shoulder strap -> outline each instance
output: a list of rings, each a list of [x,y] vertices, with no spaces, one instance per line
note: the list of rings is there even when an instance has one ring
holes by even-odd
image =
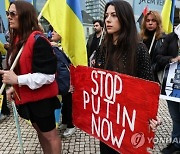
[[[41,33],[38,33],[34,35],[35,41],[40,37],[45,38],[43,39],[47,40],[47,42],[51,45],[50,41],[47,39],[45,35]]]
[[[39,37],[44,37],[42,38],[48,39],[42,34],[35,34],[34,37],[36,41]]]
[[[37,34],[34,36],[35,40],[36,40],[43,34]]]

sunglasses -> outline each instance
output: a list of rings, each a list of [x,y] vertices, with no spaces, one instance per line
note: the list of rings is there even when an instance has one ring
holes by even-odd
[[[6,15],[9,16],[10,14],[11,17],[15,17],[17,14],[16,13],[12,11],[13,12],[7,11],[6,10]]]

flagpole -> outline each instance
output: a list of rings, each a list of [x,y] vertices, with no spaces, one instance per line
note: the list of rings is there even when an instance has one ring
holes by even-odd
[[[98,48],[101,44],[105,30],[105,26],[104,25],[102,32],[98,46]]]
[[[24,46],[24,44],[19,51],[10,69],[11,70],[13,70],[14,69],[16,65],[23,50]],[[0,91],[0,95],[1,95],[6,85],[4,82],[3,85],[1,87]]]
[[[3,22],[1,16],[0,17],[0,24],[1,32],[4,33],[3,24]]]
[[[155,39],[156,33],[156,31],[153,36],[153,38],[148,52],[150,55],[152,47]]]

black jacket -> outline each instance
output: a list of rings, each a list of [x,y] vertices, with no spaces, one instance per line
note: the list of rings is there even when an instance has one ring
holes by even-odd
[[[95,34],[94,32],[93,34],[89,35],[89,37],[86,45],[88,58],[88,60],[91,55],[92,54],[90,50],[93,39],[93,38]]]
[[[135,75],[136,77],[148,80],[153,80],[153,75],[151,70],[150,57],[150,56],[144,43],[140,42],[137,47],[136,54],[136,60],[137,64],[136,71],[136,75]],[[106,59],[105,56],[105,47],[104,49],[103,47],[102,52],[100,52],[96,57],[96,62],[95,67],[98,68],[105,69],[105,63]],[[109,69],[108,70],[114,71],[116,70],[112,70],[109,66]],[[120,69],[118,72],[121,73],[122,73]],[[125,61],[127,61],[127,59],[122,59]],[[111,65],[110,63],[109,65]]]
[[[168,34],[165,39],[163,45],[158,52],[156,57],[157,67],[157,71],[160,71],[164,69],[166,65],[171,61],[169,60],[178,56],[178,36],[173,32],[169,34]]]
[[[152,66],[156,61],[156,57],[159,51],[162,47],[166,36],[167,35],[163,34],[160,39],[156,40],[156,44],[155,42],[154,48],[151,52],[150,54],[151,62]]]
[[[151,66],[152,74],[153,72],[154,81],[159,82],[158,75],[157,75],[159,71],[158,65],[156,61],[156,57],[159,53],[163,45],[166,35],[167,34],[162,34],[162,36],[157,40],[155,40],[155,41],[152,48],[151,53],[150,51]]]

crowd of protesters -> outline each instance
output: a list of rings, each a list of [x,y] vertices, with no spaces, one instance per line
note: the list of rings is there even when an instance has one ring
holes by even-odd
[[[6,102],[16,101],[15,102],[19,115],[23,118],[29,120],[36,131],[38,135],[38,139],[45,154],[57,154],[61,153],[61,139],[58,134],[55,123],[55,109],[62,108],[62,122],[58,129],[65,129],[63,136],[68,137],[75,133],[76,129],[73,123],[72,116],[72,101],[73,90],[69,90],[66,94],[60,94],[56,78],[56,73],[59,69],[58,62],[58,58],[59,52],[69,63],[71,63],[61,46],[61,36],[51,27],[47,38],[43,33],[42,29],[38,22],[36,12],[34,8],[30,3],[23,1],[15,1],[10,4],[8,11],[6,12],[9,23],[9,44],[4,46],[7,48],[6,62],[7,69],[1,66],[0,75],[1,73],[0,85],[4,83],[9,85],[6,91],[3,92],[4,97],[0,119],[0,123],[10,114],[10,110]],[[87,56],[89,65],[94,67],[117,72],[160,83],[162,83],[162,72],[167,64],[180,61],[180,26],[177,26],[171,34],[165,35],[162,28],[162,23],[160,14],[156,11],[151,10],[146,13],[142,21],[140,34],[138,34],[132,8],[128,2],[115,0],[105,4],[104,21],[98,20],[93,21],[94,33],[90,35],[87,44]],[[180,139],[180,103],[177,102],[167,101],[169,110],[173,123],[172,138]],[[170,154],[176,152],[180,152],[180,143],[171,143],[160,152],[166,154]],[[119,153],[104,143],[100,141],[100,150],[101,154],[115,154]],[[160,122],[159,118],[150,120],[151,129],[155,131]],[[13,63],[21,48],[22,52],[14,70],[9,70]],[[62,104],[57,96],[58,94],[62,95]],[[3,60],[0,59],[1,65]]]

